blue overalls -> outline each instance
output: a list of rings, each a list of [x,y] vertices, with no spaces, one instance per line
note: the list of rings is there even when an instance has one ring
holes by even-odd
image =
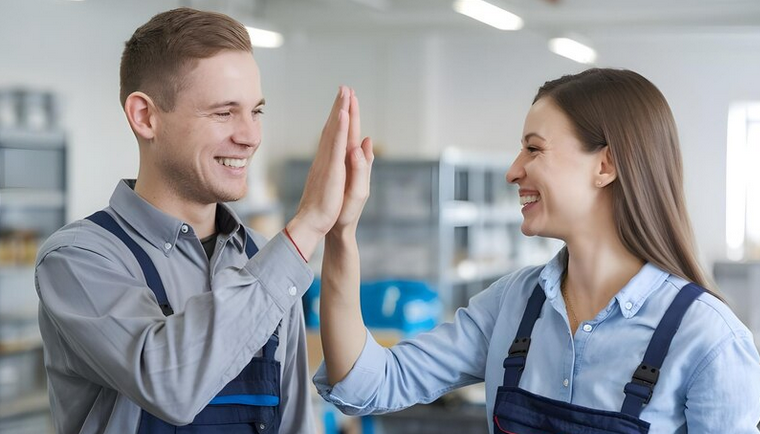
[[[228,433],[233,434],[274,434],[278,432],[281,419],[279,408],[280,396],[280,364],[274,357],[279,341],[276,331],[264,346],[262,357],[254,357],[237,377],[228,383],[195,418],[191,424],[184,426],[174,426],[142,410],[138,434],[167,434],[171,433],[194,434]],[[87,218],[120,238],[132,252],[140,264],[148,285],[155,295],[164,315],[170,317],[174,312],[168,301],[162,281],[154,265],[146,253],[118,224],[111,215],[102,210]],[[245,249],[249,260],[258,250],[247,231]]]
[[[682,288],[669,307],[655,330],[642,362],[633,374],[632,380],[624,387],[625,399],[620,412],[596,410],[536,395],[518,387],[529,349],[532,330],[539,316],[546,297],[541,287],[537,285],[529,300],[514,341],[504,362],[505,371],[503,385],[498,388],[494,406],[493,433],[529,434],[648,434],[650,424],[638,418],[642,410],[650,400],[659,376],[659,372],[671,343],[685,313],[693,301],[706,290],[694,284],[688,284]]]

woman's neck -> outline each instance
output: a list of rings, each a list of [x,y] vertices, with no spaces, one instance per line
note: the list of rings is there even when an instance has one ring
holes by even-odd
[[[579,321],[584,321],[592,319],[603,309],[608,305],[610,300],[639,272],[644,262],[626,249],[614,228],[603,230],[592,236],[578,237],[567,242],[568,258],[564,288],[565,297],[570,297],[572,306]]]

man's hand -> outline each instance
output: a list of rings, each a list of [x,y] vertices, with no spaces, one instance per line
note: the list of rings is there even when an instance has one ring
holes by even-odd
[[[349,128],[349,111],[353,92],[347,86],[341,86],[328,119],[323,129],[316,155],[309,172],[299,206],[295,216],[286,226],[288,232],[306,260],[312,255],[318,244],[325,235],[336,223],[344,201],[344,192],[346,188],[346,162]]]

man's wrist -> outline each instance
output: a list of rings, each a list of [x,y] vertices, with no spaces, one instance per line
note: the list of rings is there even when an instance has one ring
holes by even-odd
[[[324,234],[302,221],[299,216],[295,216],[292,220],[289,221],[284,230],[286,235],[294,245],[305,261],[308,261],[316,249],[317,246],[324,236]]]

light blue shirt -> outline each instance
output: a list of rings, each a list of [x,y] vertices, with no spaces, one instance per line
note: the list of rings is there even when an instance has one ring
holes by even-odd
[[[544,266],[526,268],[506,276],[470,300],[469,306],[458,310],[453,321],[387,349],[378,345],[369,332],[364,349],[349,374],[331,389],[322,364],[313,380],[321,396],[348,414],[366,414],[396,411],[417,403],[427,403],[456,388],[485,380],[487,419],[491,419],[497,387],[502,385],[504,369],[502,365],[523,314],[528,299],[538,282],[546,293],[547,299],[532,334],[531,347],[519,387],[545,397],[601,410],[620,411],[624,398],[624,387],[641,361],[654,330],[676,294],[688,282],[647,263],[593,320],[582,323],[572,338],[559,285],[564,266],[559,255]],[[760,359],[751,334],[724,303],[709,294],[703,294],[689,308],[669,350],[651,401],[643,410],[640,418],[651,423],[650,434],[705,433],[757,434],[760,417]]]

